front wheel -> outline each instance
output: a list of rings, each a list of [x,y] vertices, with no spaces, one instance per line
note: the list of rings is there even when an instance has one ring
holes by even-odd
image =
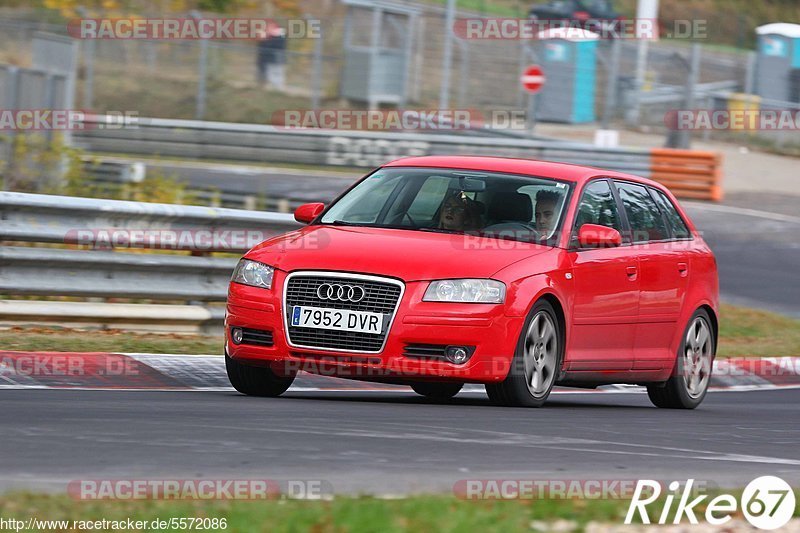
[[[664,384],[649,385],[647,389],[649,398],[654,405],[661,408],[684,409],[694,409],[702,402],[707,392],[711,376],[716,344],[713,331],[708,313],[701,309],[693,315],[686,330],[676,362],[676,370],[672,377]]]
[[[493,403],[503,405],[525,407],[541,407],[549,396],[560,372],[563,355],[563,337],[554,309],[549,302],[542,300],[534,305],[522,331],[509,373],[505,380],[499,383],[485,385],[488,396]]]
[[[448,382],[444,383],[430,382],[417,382],[411,384],[411,388],[418,394],[432,399],[436,399],[440,400],[452,398],[462,389],[464,383],[452,383]]]
[[[226,371],[231,385],[239,392],[246,395],[264,397],[277,397],[284,393],[291,385],[296,375],[280,376],[269,367],[251,366],[237,361],[225,354]]]

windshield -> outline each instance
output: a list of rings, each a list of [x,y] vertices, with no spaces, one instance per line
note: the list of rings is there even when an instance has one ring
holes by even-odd
[[[323,224],[353,225],[396,228],[412,230],[478,234],[484,236],[533,242],[543,242],[552,240],[560,226],[570,186],[566,183],[550,179],[495,173],[444,169],[386,168],[377,171],[365,179],[330,207],[321,220]]]

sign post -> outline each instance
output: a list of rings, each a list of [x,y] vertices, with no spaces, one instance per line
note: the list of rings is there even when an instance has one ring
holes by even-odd
[[[527,129],[532,135],[535,125],[536,99],[536,95],[541,89],[546,81],[546,77],[540,66],[536,65],[530,65],[523,73],[520,79],[524,89],[528,92],[528,108],[526,116],[527,120]]]

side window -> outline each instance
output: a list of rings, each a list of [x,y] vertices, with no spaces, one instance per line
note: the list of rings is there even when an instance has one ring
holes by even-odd
[[[669,198],[662,192],[655,189],[651,189],[656,201],[664,214],[671,229],[673,237],[677,239],[683,239],[690,238],[691,234],[686,224]]]
[[[641,185],[622,182],[615,182],[621,198],[631,229],[633,242],[645,242],[669,239],[669,234],[662,215],[657,205],[648,192],[647,188]]]
[[[575,226],[578,231],[583,224],[593,224],[611,227],[620,231],[622,229],[616,203],[607,180],[599,180],[588,185],[584,191],[582,199],[579,206]]]
[[[589,184],[585,189],[577,211],[572,240],[577,243],[577,235],[580,228],[585,224],[595,224],[610,227],[622,231],[617,205],[609,184],[607,180],[599,180]]]

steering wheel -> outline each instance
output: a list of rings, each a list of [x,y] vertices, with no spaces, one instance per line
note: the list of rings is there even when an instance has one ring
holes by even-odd
[[[496,234],[501,237],[507,234],[510,236],[514,236],[519,233],[525,233],[530,234],[531,239],[525,239],[533,242],[541,240],[541,236],[534,225],[522,222],[511,221],[493,224],[482,229],[480,233],[487,234]]]
[[[414,227],[421,227],[417,223],[411,216],[407,210],[404,214],[404,218],[408,218],[408,219]]]

